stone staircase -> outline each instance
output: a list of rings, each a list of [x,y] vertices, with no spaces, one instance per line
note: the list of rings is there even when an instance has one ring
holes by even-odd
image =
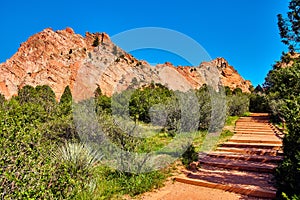
[[[282,133],[270,124],[268,114],[264,113],[257,114],[253,113],[248,117],[242,117],[236,122],[235,133],[233,137],[219,147],[214,151],[204,155],[201,154],[197,163],[192,163],[197,166],[192,171],[186,171],[181,175],[175,178],[178,182],[220,189],[241,194],[255,197],[272,199],[276,197],[276,188],[274,188],[274,178],[273,173],[278,163],[282,158]]]

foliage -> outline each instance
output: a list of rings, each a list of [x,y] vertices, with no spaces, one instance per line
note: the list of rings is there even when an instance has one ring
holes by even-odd
[[[2,109],[0,109],[0,118],[3,119],[0,123],[0,141],[3,146],[0,149],[0,183],[1,181],[0,192],[3,199],[59,199],[72,198],[77,191],[85,188],[85,183],[88,178],[85,174],[78,174],[72,177],[69,173],[70,166],[59,159],[52,158],[49,152],[53,152],[56,147],[55,142],[46,139],[40,126],[48,121],[54,120],[53,115],[46,110],[41,103],[33,103],[34,99],[39,99],[43,98],[37,94],[33,99],[32,93],[35,93],[33,88],[27,87],[29,93],[26,94],[27,102],[22,99],[15,98],[5,103]]]
[[[65,86],[67,87],[65,88],[63,93],[60,99],[60,103],[63,104],[69,103],[72,102],[72,94],[69,86]]]
[[[282,42],[288,46],[291,52],[298,51],[300,47],[299,45],[300,43],[300,1],[298,0],[291,0],[289,4],[289,11],[287,14],[287,18],[283,18],[282,14],[278,14],[278,26],[280,31],[280,35],[282,39]]]
[[[259,112],[264,113],[269,112],[269,107],[268,100],[266,95],[261,93],[254,93],[250,95],[249,110],[251,112]]]
[[[238,92],[234,92],[233,95],[227,96],[227,108],[228,116],[242,116],[245,112],[249,111],[249,98],[247,94],[245,94]]]
[[[243,93],[241,88],[238,88],[238,87],[234,89],[232,93],[234,95],[239,95]]]
[[[211,122],[211,114],[212,110],[211,99],[210,90],[208,86],[207,85],[203,85],[200,89],[196,91],[196,96],[197,96],[200,109],[199,112],[199,128],[200,130],[204,130],[208,129]]]
[[[299,83],[300,75],[300,62],[296,62],[293,66],[294,67],[280,68],[276,68],[270,71],[267,76],[266,78],[265,85],[266,86],[268,90],[266,91],[269,93],[274,93],[278,99],[290,99],[294,97],[292,96],[297,96],[300,92],[300,81]]]
[[[300,62],[296,61],[292,66],[284,68],[275,68],[271,70],[266,78],[266,82],[269,105],[273,115],[279,116],[281,118],[285,119],[288,131],[283,140],[284,159],[277,168],[276,173],[276,177],[279,197],[283,198],[282,194],[284,193],[289,199],[293,196],[300,196],[300,148],[300,110],[300,85],[299,81],[300,75]]]
[[[182,109],[179,105],[179,99],[194,109],[187,117],[188,119],[196,113],[200,120],[198,129],[207,129],[211,120],[211,96],[217,93],[205,85],[195,92],[200,106],[198,108],[188,99],[189,93],[174,92],[159,84],[152,84],[136,90],[130,89],[110,97],[103,95],[100,88],[95,89],[95,98],[77,103],[73,102],[70,88],[66,87],[60,101],[57,103],[55,93],[47,86],[25,86],[18,92],[19,96],[7,101],[3,100],[0,109],[0,134],[0,141],[3,146],[0,150],[0,189],[4,199],[56,199],[87,198],[92,197],[105,199],[118,198],[125,194],[136,195],[162,185],[167,175],[167,171],[157,171],[141,174],[128,173],[102,166],[102,162],[112,153],[105,147],[96,150],[89,148],[95,144],[86,143],[85,138],[79,137],[78,129],[86,131],[92,142],[101,142],[104,137],[93,130],[100,126],[105,135],[112,143],[126,152],[146,153],[159,150],[173,140],[176,132],[181,124],[181,131],[190,131],[182,127],[190,127],[191,120],[186,120],[185,125],[180,121]],[[90,102],[95,102],[96,120],[86,126],[79,123],[73,117],[74,108],[80,107],[84,110]],[[197,158],[196,150],[202,143],[206,132],[198,132],[192,145],[184,155],[182,162],[186,163]],[[119,156],[124,170],[132,162],[125,156]],[[140,133],[151,134],[151,137],[134,137]],[[90,115],[85,115],[82,120],[88,120]]]
[[[292,196],[296,196],[300,197],[300,154],[300,96],[291,100],[287,100],[283,108],[284,112],[284,116],[287,122],[288,134],[285,136],[283,141],[284,153],[285,156],[283,162],[279,166],[276,171],[276,175],[279,192],[284,192],[287,196],[291,197]]]
[[[92,191],[88,190],[83,191],[77,195],[77,199],[118,199],[122,199],[122,195],[128,194],[131,196],[135,196],[159,187],[163,186],[163,183],[169,174],[168,170],[159,171],[155,171],[147,173],[141,174],[126,174],[119,171],[114,170],[108,167],[100,166],[96,168],[95,172],[97,176],[94,182],[96,188]]]
[[[191,162],[199,160],[198,159],[198,151],[197,153],[193,144],[191,144],[182,156],[182,159],[181,160],[184,166],[185,164],[186,168]]]
[[[232,91],[229,86],[226,86],[224,87],[226,96],[232,95]]]
[[[226,118],[225,125],[228,126],[235,126],[236,121],[240,118],[237,116],[229,116]]]
[[[130,114],[135,120],[139,120],[144,122],[147,123],[151,122],[151,108],[153,112],[153,106],[159,104],[164,105],[168,103],[168,99],[169,100],[175,95],[172,92],[165,87],[159,84],[152,84],[148,87],[146,87],[140,90],[135,90],[131,97],[129,104],[129,110]]]
[[[284,137],[283,142],[284,158],[276,170],[276,176],[278,191],[278,197],[281,199],[300,199],[300,119],[300,85],[299,81],[300,75],[300,59],[293,59],[293,66],[288,66],[284,68],[276,65],[274,67],[268,74],[266,78],[265,86],[267,89],[269,103],[272,113],[282,118],[286,121],[288,133]],[[289,46],[291,53],[283,54],[281,62],[289,64],[292,59],[290,55],[299,50],[299,46],[300,38],[299,34],[300,28],[300,0],[290,0],[289,7],[288,18],[284,19],[280,13],[278,16],[278,25],[283,43]]]
[[[106,96],[107,95],[103,95],[101,90],[98,86],[94,93],[95,95],[96,112],[98,113],[103,111],[109,113],[113,112],[111,110],[111,98]]]
[[[66,142],[64,145],[60,146],[54,154],[56,158],[62,159],[64,163],[68,164],[69,165],[71,170],[69,173],[74,176],[78,173],[89,173],[96,164],[101,160],[102,156],[100,156],[98,152],[90,148],[88,144],[76,143]]]
[[[63,115],[70,115],[72,111],[72,94],[69,86],[65,86],[67,87],[65,88],[63,93],[60,99],[60,103],[59,101],[61,113]]]

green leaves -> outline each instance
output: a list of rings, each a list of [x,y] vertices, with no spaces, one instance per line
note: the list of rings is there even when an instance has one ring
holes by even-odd
[[[281,13],[277,16],[278,20],[278,26],[280,31],[280,35],[284,44],[288,45],[289,48],[291,52],[298,51],[300,50],[300,45],[299,47],[300,41],[300,1],[298,0],[291,0],[289,4],[289,11],[287,14],[287,18],[284,18]]]
[[[289,66],[284,68],[275,68],[271,70],[266,78],[265,87],[266,85],[267,90],[269,105],[273,115],[278,116],[285,119],[287,126],[288,134],[286,134],[283,140],[284,160],[278,167],[276,171],[276,177],[279,194],[284,194],[286,198],[291,198],[296,199],[300,197],[300,121],[300,59],[293,59],[293,66]],[[300,1],[291,1],[291,4],[299,4],[295,5],[298,10]],[[281,27],[282,35],[286,28]],[[280,196],[282,199],[284,196]],[[289,44],[288,40],[287,44]]]
[[[63,109],[63,105],[59,106],[55,99],[53,91],[47,86],[38,86],[34,88],[30,86],[26,86],[18,92],[20,96],[15,97],[8,101],[4,101],[2,106],[0,106],[0,141],[1,145],[0,152],[0,192],[4,199],[64,199],[73,197],[76,193],[76,191],[85,188],[85,184],[89,177],[82,174],[80,178],[76,176],[71,177],[69,171],[70,166],[62,160],[51,157],[51,153],[57,148],[56,143],[60,142],[63,135],[67,133],[69,128],[64,127],[60,120],[69,125],[73,123],[64,116],[59,115],[61,109]]]

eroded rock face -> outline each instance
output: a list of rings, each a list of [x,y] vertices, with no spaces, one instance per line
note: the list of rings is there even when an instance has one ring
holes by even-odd
[[[296,59],[300,59],[300,53],[298,53],[294,52],[296,53],[291,54],[293,53],[287,53],[284,57],[283,55],[283,59],[280,60],[282,61],[278,61],[274,66],[276,68],[285,68],[293,66],[295,58]]]
[[[210,62],[201,63],[198,67],[176,67],[169,63],[161,64],[154,67],[149,65],[147,62],[138,60],[112,43],[108,35],[104,33],[86,33],[85,37],[74,33],[73,29],[67,28],[64,30],[57,31],[47,28],[41,32],[32,36],[25,42],[21,44],[16,54],[14,55],[4,63],[0,64],[0,92],[7,98],[17,95],[18,89],[26,85],[48,85],[54,90],[58,100],[68,84],[71,88],[73,95],[81,99],[85,98],[93,94],[98,85],[104,94],[111,96],[113,93],[122,91],[130,87],[137,87],[155,82],[163,84],[174,90],[186,91],[190,89],[200,88],[204,83],[217,84],[228,86],[232,89],[239,87],[245,92],[249,92],[250,82],[243,79],[231,65],[223,58],[218,58]]]

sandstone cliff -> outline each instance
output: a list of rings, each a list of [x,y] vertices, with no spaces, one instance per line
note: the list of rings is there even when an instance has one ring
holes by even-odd
[[[26,85],[49,85],[53,90],[59,100],[67,84],[71,88],[73,95],[81,99],[86,97],[92,95],[98,85],[105,95],[109,95],[126,89],[129,87],[136,87],[154,82],[160,83],[167,86],[171,89],[185,91],[191,89],[200,88],[204,83],[219,84],[230,87],[232,89],[239,87],[245,92],[249,92],[250,82],[243,79],[233,67],[229,65],[225,59],[219,58],[210,62],[205,62],[195,67],[176,67],[169,63],[161,64],[154,67],[149,65],[147,62],[138,60],[112,43],[108,35],[104,33],[95,33],[97,34],[86,33],[85,37],[75,33],[70,27],[64,30],[56,31],[48,28],[32,36],[25,42],[21,44],[16,54],[14,55],[4,63],[0,64],[0,92],[7,98],[17,95],[18,89]]]

